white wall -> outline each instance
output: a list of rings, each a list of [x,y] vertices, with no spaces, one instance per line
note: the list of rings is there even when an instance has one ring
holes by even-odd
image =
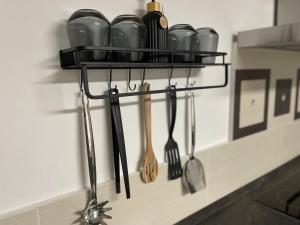
[[[140,13],[146,2],[139,0],[134,1],[58,0],[47,1],[37,0],[29,0],[25,2],[14,0],[1,0],[0,20],[1,25],[0,46],[0,77],[0,100],[2,104],[2,111],[0,119],[0,214],[83,188],[87,183],[86,155],[82,129],[81,112],[78,96],[78,71],[62,71],[59,65],[59,50],[68,47],[65,25],[66,19],[78,8],[97,8],[110,20],[119,14],[130,13]],[[209,26],[213,27],[219,32],[220,38],[219,51],[228,51],[230,60],[233,33],[242,30],[272,25],[273,0],[230,0],[226,1],[214,0],[183,1],[175,0],[169,1],[163,0],[164,10],[171,25],[177,23],[189,23],[196,27]],[[229,88],[197,92],[196,110],[197,118],[197,149],[202,149],[226,141],[228,136],[229,104]],[[97,159],[98,181],[102,182],[112,178],[111,141],[108,118],[104,101],[91,101]],[[137,171],[142,150],[142,130],[139,109],[138,98],[121,99],[129,168],[131,172]],[[152,114],[153,118],[153,143],[159,162],[163,162],[164,147],[168,134],[165,94],[153,96]],[[183,97],[179,100],[175,134],[182,155],[186,154],[187,140],[185,101]],[[168,70],[147,71],[146,79],[152,84],[152,88],[166,88]],[[209,69],[198,73],[197,84],[222,82],[222,69]],[[107,72],[94,70],[91,74],[93,92],[102,92],[106,89]],[[114,72],[114,78],[122,91],[126,90],[126,71]],[[186,70],[175,71],[179,86],[185,85]],[[134,71],[134,79],[140,79],[140,71]]]

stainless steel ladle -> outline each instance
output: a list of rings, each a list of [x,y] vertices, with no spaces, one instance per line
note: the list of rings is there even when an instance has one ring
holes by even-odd
[[[104,221],[104,219],[111,219],[111,216],[105,214],[105,212],[109,211],[113,208],[104,208],[108,201],[100,203],[97,202],[97,185],[96,164],[94,144],[92,125],[89,107],[89,101],[87,97],[82,90],[82,98],[84,117],[85,135],[86,139],[87,151],[88,162],[90,182],[91,188],[91,195],[90,200],[87,205],[85,209],[81,211],[81,219],[84,225],[92,225],[99,224],[108,225]]]

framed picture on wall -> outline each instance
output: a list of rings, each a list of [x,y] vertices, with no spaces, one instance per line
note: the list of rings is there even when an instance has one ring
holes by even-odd
[[[267,129],[268,103],[269,96],[270,76],[270,70],[266,69],[253,69],[249,70],[237,70],[236,73],[235,85],[234,108],[234,114],[233,139],[236,139],[259,132],[263,130]]]
[[[276,85],[275,104],[274,117],[280,116],[286,114],[288,114],[290,111],[291,92],[292,84],[292,79],[279,79],[276,81]]]
[[[295,119],[299,119],[300,117],[300,69],[298,69],[297,77],[296,90],[296,97],[295,112]]]

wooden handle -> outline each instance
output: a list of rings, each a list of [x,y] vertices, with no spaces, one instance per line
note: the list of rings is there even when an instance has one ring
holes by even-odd
[[[146,140],[146,148],[148,152],[151,148],[152,150],[152,142],[151,125],[151,96],[150,94],[146,94],[145,96],[144,94],[144,110],[145,122]],[[143,91],[149,91],[150,89],[150,84],[146,82],[143,86]]]
[[[158,165],[157,160],[154,154],[154,152],[152,146],[151,124],[151,96],[150,94],[146,94],[143,98],[144,106],[144,113],[146,140],[146,150],[143,162],[142,175],[143,180],[147,183],[152,182],[156,179],[158,172]],[[148,91],[150,90],[150,85],[149,83],[145,83],[142,87],[143,91],[147,92]]]

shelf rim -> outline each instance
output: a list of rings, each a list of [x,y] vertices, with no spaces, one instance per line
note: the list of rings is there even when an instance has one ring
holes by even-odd
[[[75,47],[71,47],[66,49],[60,50],[60,54],[65,54],[74,52],[91,51],[96,50],[101,51],[120,52],[124,51],[127,52],[143,52],[173,54],[189,54],[198,55],[217,56],[225,56],[228,54],[225,52],[221,52],[201,51],[194,51],[180,50],[160,49],[139,48],[129,48],[109,47],[108,47],[88,46],[79,46]]]
[[[138,63],[127,62],[125,63],[113,62],[81,62],[81,63],[74,65],[67,66],[63,66],[62,68],[68,70],[77,69],[81,69],[83,65],[84,66],[86,66],[88,70],[89,69],[172,69],[170,68],[177,69],[184,69],[195,68],[199,68],[199,69],[207,67],[219,66],[232,65],[229,63],[216,63],[212,64],[184,63]]]

